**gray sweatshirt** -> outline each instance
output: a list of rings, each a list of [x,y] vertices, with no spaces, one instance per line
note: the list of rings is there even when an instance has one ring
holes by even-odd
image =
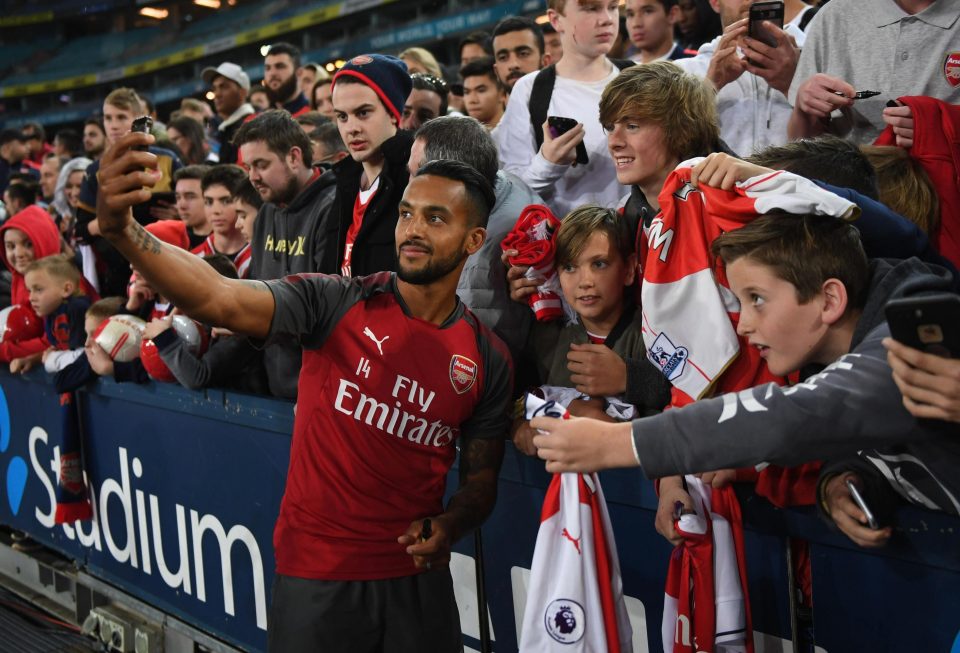
[[[914,418],[903,406],[901,394],[893,380],[881,339],[890,334],[882,310],[888,299],[932,292],[951,292],[948,272],[911,259],[904,261],[871,261],[871,283],[865,308],[859,320],[848,353],[814,376],[789,388],[770,384],[712,398],[633,422],[633,438],[643,470],[651,478],[768,463],[788,466],[858,453],[862,459],[887,466],[891,482],[903,482],[897,492],[917,503],[957,514],[960,510],[960,429],[955,424]]]

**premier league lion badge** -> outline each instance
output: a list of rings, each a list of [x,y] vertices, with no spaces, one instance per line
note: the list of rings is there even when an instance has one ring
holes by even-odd
[[[548,605],[544,615],[544,625],[548,634],[555,640],[562,644],[571,644],[580,640],[585,632],[585,614],[581,604],[568,599],[559,599],[553,601]]]
[[[455,391],[459,394],[464,394],[472,387],[476,380],[478,369],[477,364],[472,360],[461,355],[453,355],[450,362],[449,373],[451,382]]]

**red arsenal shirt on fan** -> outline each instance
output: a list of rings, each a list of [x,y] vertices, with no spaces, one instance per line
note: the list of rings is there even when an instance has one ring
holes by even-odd
[[[237,269],[238,275],[240,279],[247,279],[251,260],[251,249],[250,244],[246,244],[239,250],[233,254],[223,254],[229,257]],[[193,254],[203,257],[213,256],[217,254],[222,254],[214,246],[213,234],[210,234],[200,245],[190,250]]]
[[[505,437],[512,376],[507,348],[461,304],[441,326],[410,317],[396,288],[395,275],[386,272],[354,279],[320,275],[296,275],[267,283],[277,302],[269,339],[296,338],[304,348],[297,409],[287,482],[274,535],[277,572],[292,577],[333,580],[365,580],[398,577],[419,573],[398,539],[414,520],[441,513],[447,473],[455,458],[455,447],[458,437],[495,438]]]

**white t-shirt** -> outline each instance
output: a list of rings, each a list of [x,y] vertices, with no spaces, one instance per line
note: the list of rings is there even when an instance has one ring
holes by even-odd
[[[558,75],[546,115],[573,118],[585,126],[584,142],[589,160],[587,165],[564,165],[550,163],[537,151],[529,111],[529,101],[536,72],[528,74],[516,82],[503,117],[493,135],[498,145],[502,168],[520,178],[544,199],[547,204],[560,219],[573,209],[589,202],[614,208],[623,192],[623,187],[618,183],[613,162],[607,147],[607,141],[599,122],[599,101],[604,88],[621,72],[611,63],[611,73],[603,79],[595,82],[580,82]]]

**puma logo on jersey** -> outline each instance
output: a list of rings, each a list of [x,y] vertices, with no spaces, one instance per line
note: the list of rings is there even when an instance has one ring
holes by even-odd
[[[391,336],[386,336],[379,340],[375,335],[369,328],[370,327],[365,327],[363,333],[365,335],[371,339],[375,343],[380,354],[383,355],[382,344]]]
[[[565,538],[572,542],[578,553],[581,554],[580,541],[581,538],[573,538],[565,527],[562,531],[561,535]]]

